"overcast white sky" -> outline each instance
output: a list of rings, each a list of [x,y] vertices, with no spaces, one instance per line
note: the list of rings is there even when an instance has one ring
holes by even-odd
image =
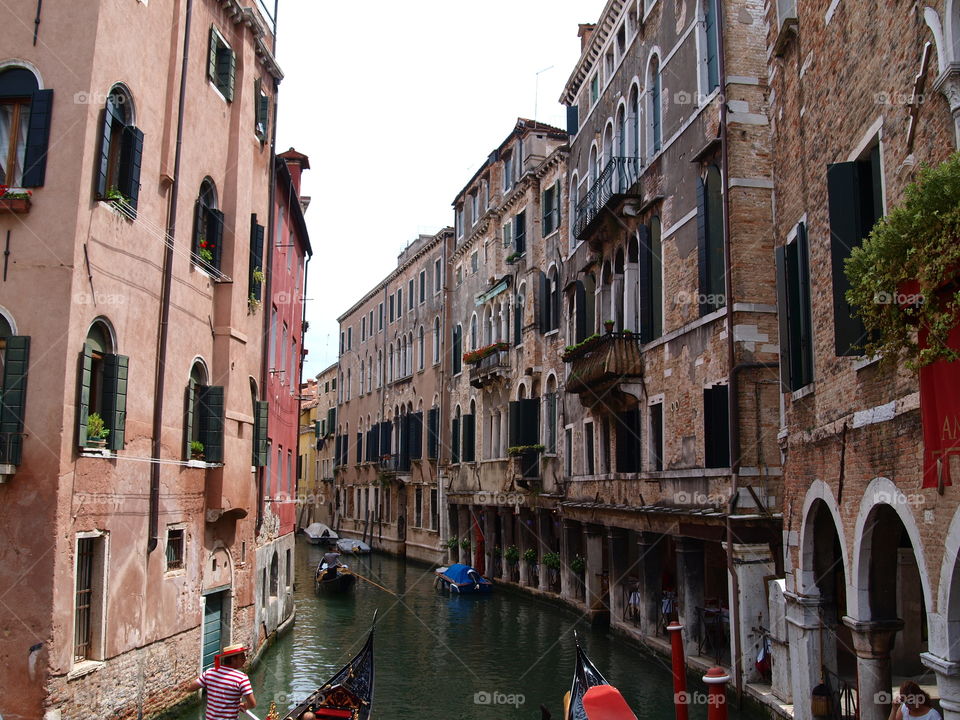
[[[306,216],[314,254],[309,267],[307,315],[310,323],[304,378],[311,377],[336,360],[338,329],[336,318],[395,267],[398,253],[421,233],[431,234],[454,221],[450,202],[522,115],[536,119],[565,128],[565,110],[556,100],[579,57],[578,23],[597,22],[606,0],[436,0],[347,2],[280,0],[277,57],[286,77],[280,86],[277,152],[293,147],[310,156],[311,170],[304,174],[303,193],[313,198]]]

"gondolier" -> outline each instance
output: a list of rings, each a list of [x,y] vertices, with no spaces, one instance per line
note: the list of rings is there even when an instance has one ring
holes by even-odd
[[[206,703],[205,720],[237,720],[241,711],[256,708],[256,700],[248,676],[240,670],[246,661],[247,648],[240,644],[227,646],[221,653],[216,655],[214,667],[203,672],[191,685],[191,690],[206,689]]]

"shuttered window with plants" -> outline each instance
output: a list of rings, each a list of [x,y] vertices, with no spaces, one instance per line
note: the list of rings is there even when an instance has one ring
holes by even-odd
[[[189,381],[185,390],[185,420],[186,454],[190,459],[199,460],[209,463],[224,463],[224,424],[225,412],[223,387],[208,385],[206,371],[199,361],[194,363]]]
[[[813,339],[812,335],[809,257],[805,223],[800,223],[786,245],[776,248],[775,256],[776,262],[781,380],[784,392],[793,392],[813,382]]]
[[[20,188],[30,188],[42,186],[45,180],[45,170],[51,119],[53,93],[51,89],[40,90],[36,76],[26,68],[11,66],[0,72],[0,124],[5,129],[0,138],[0,185],[8,186],[4,197],[8,199]],[[29,194],[23,193],[25,201],[29,202]]]
[[[270,100],[268,95],[264,92],[262,79],[257,78],[255,82],[255,90],[254,94],[255,102],[255,116],[254,131],[256,136],[262,144],[266,142],[268,138],[269,122],[269,114]]]
[[[541,230],[544,238],[550,235],[560,227],[561,213],[561,204],[560,184],[558,179],[553,185],[545,190],[542,194],[541,200],[542,218]]]
[[[234,95],[234,86],[236,70],[236,54],[215,27],[211,27],[209,39],[208,77],[215,87],[228,102],[232,102]]]
[[[0,366],[2,370],[2,386],[0,386],[0,465],[18,466],[22,460],[23,435],[30,348],[30,337],[13,335],[12,329],[6,319],[0,314]]]
[[[106,448],[114,451],[123,449],[124,441],[129,357],[113,353],[112,335],[103,322],[96,321],[89,332],[79,358],[78,445],[82,448]]]
[[[409,455],[411,460],[421,460],[423,456],[423,412],[417,412],[410,415],[409,440]]]
[[[267,401],[262,401],[254,400],[254,407],[253,451],[252,464],[256,467],[263,467],[267,465],[268,449],[268,428],[269,406]]]
[[[265,230],[263,225],[258,224],[255,212],[251,217],[251,230],[248,267],[248,288],[249,296],[248,301],[251,308],[255,310],[260,307],[262,300],[263,283],[265,279],[263,269],[264,234]]]
[[[542,448],[540,444],[540,408],[541,402],[539,398],[531,398],[510,402],[508,407],[509,417],[508,437],[511,453],[520,458],[522,477],[539,477],[539,453]]]
[[[97,173],[96,191],[98,199],[113,203],[119,211],[131,219],[136,218],[140,185],[144,133],[132,124],[132,99],[122,88],[114,87],[109,94],[103,111]]]
[[[209,178],[203,181],[198,197],[195,203],[195,215],[192,245],[192,259],[194,263],[218,278],[222,276],[220,272],[221,266],[224,219],[223,213],[217,209],[217,201],[215,187]]]

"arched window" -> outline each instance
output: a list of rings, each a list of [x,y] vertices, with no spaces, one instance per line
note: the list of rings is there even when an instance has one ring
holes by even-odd
[[[561,292],[558,271],[555,266],[549,273],[549,287],[548,304],[550,315],[550,322],[549,329],[554,330],[559,329],[561,313]]]
[[[215,186],[210,178],[206,178],[202,183],[195,205],[195,218],[193,234],[192,253],[193,262],[206,270],[219,274],[221,266],[224,216],[222,212],[217,209],[217,199]]]
[[[42,186],[44,182],[45,167],[53,94],[52,90],[40,90],[37,78],[31,70],[21,67],[8,67],[0,72],[0,184],[13,188]]]
[[[0,428],[3,432],[0,436],[0,464],[20,465],[22,456],[22,446],[25,408],[26,404],[26,387],[29,364],[30,337],[17,336],[14,319],[0,306],[0,384],[0,397],[3,401],[0,420],[4,421]]]
[[[618,248],[615,256],[614,269],[614,312],[613,319],[615,320],[617,330],[621,331],[625,329],[625,270],[624,253],[622,248]]]
[[[471,316],[470,331],[470,336],[471,350],[476,350],[478,347],[478,338],[477,317],[475,313]]]
[[[114,333],[105,319],[99,318],[92,323],[84,343],[81,360],[79,418],[79,443],[82,448],[91,445],[106,446],[114,450],[122,449],[124,439],[127,377],[130,359],[115,353]]]
[[[662,107],[660,61],[658,55],[653,55],[649,64],[647,85],[649,97],[648,117],[649,127],[649,157],[653,158],[662,148]]]
[[[460,373],[462,368],[462,326],[458,324],[452,329],[451,358],[451,363],[454,375]]]
[[[519,289],[515,300],[516,304],[514,311],[514,346],[520,345],[522,341],[522,333],[524,313],[524,305],[525,301],[524,292],[524,287],[522,284]]]
[[[422,371],[424,368],[424,337],[425,335],[423,326],[421,325],[418,332],[418,345],[417,349],[418,357],[418,369]]]
[[[364,392],[366,379],[365,364],[361,358],[360,365],[359,390],[359,394],[362,396]]]
[[[709,94],[720,85],[719,73],[719,42],[718,29],[717,0],[704,0],[704,13],[706,41],[706,83],[705,92]]]
[[[630,92],[629,105],[628,131],[630,140],[629,143],[629,156],[636,158],[641,158],[640,145],[640,120],[639,89],[637,85],[633,85]]]
[[[389,348],[388,367],[388,376],[387,378],[388,382],[392,382],[394,378],[394,347],[392,343]]]
[[[278,553],[274,550],[270,564],[270,596],[275,598],[278,594],[279,584],[279,572]]]
[[[433,364],[439,363],[440,357],[441,331],[440,330],[440,320],[437,316],[434,321],[433,330]]]
[[[593,144],[590,149],[588,163],[588,169],[589,185],[592,187],[599,175],[599,157],[597,145]]]
[[[193,363],[188,381],[187,396],[188,400],[187,411],[186,433],[188,446],[187,451],[187,456],[202,460],[204,453],[200,421],[201,411],[201,398],[203,391],[208,385],[207,372],[203,361],[198,358]]]
[[[577,242],[575,231],[577,215],[576,213],[577,209],[579,194],[578,181],[578,176],[575,171],[571,176],[570,189],[568,195],[568,201],[569,205],[568,214],[569,248],[571,252],[575,249]]]
[[[135,216],[140,186],[140,169],[143,146],[143,133],[133,125],[133,105],[131,96],[126,89],[119,85],[112,88],[107,98],[103,114],[97,172],[97,199],[114,201],[120,209]]]
[[[377,371],[376,376],[377,388],[381,387],[383,380],[383,355],[382,350],[379,350],[377,356]]]

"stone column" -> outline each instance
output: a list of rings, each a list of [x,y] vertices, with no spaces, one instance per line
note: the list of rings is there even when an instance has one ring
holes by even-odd
[[[536,522],[538,543],[539,575],[538,589],[545,592],[549,590],[549,569],[544,563],[544,558],[545,554],[552,551],[549,541],[550,537],[550,518],[546,510],[536,509]]]
[[[733,569],[737,576],[739,611],[739,618],[730,618],[730,657],[735,660],[735,632],[739,635],[740,641],[742,676],[743,682],[748,683],[758,680],[760,676],[755,667],[755,662],[762,640],[761,625],[766,625],[768,614],[764,578],[775,574],[774,560],[769,544],[733,544],[732,548],[723,542],[724,552],[732,552],[733,562]],[[732,609],[735,605],[733,595],[733,582],[729,586],[730,599],[727,606]]]
[[[483,513],[483,526],[485,539],[484,548],[484,558],[485,564],[484,573],[487,578],[491,577],[493,572],[494,566],[495,526],[495,518],[496,508],[484,508]]]
[[[563,520],[561,528],[561,597],[573,600],[577,595],[575,590],[577,579],[575,573],[570,569],[570,564],[576,552],[576,545],[571,540],[572,534],[580,532],[580,524],[574,521]]]
[[[680,623],[684,626],[684,646],[687,657],[698,655],[698,639],[702,631],[697,613],[697,607],[704,607],[704,554],[702,541],[678,536],[675,540],[677,567],[677,587],[678,615]]]
[[[770,635],[772,675],[771,680],[772,691],[779,699],[788,704],[793,703],[789,646],[788,639],[788,626],[786,620],[785,578],[777,578],[768,581],[768,628]]]
[[[520,584],[523,586],[529,586],[531,577],[530,568],[530,564],[525,560],[524,555],[525,551],[531,546],[530,541],[530,533],[526,523],[528,519],[529,511],[525,509],[521,508],[517,517],[518,525],[518,540],[517,544],[520,552],[519,566]]]
[[[950,661],[929,653],[923,653],[920,658],[924,666],[933,670],[937,675],[939,699],[944,720],[960,720],[960,662]]]
[[[510,566],[505,557],[507,548],[511,545],[515,544],[514,527],[514,516],[510,507],[500,509],[500,518],[502,523],[503,539],[502,551],[503,553],[501,565],[502,569],[502,577],[505,581],[510,579]]]
[[[459,562],[467,565],[471,565],[472,534],[472,525],[470,511],[470,506],[464,505],[459,505],[458,509],[459,545]],[[463,539],[467,537],[470,541],[470,549],[463,549]]]
[[[821,599],[816,596],[802,596],[786,591],[785,602],[787,633],[789,645],[789,670],[794,702],[794,720],[814,720],[811,707],[812,689],[821,682],[821,664],[827,664],[827,659],[833,659],[835,668],[836,651],[835,646],[835,634],[828,628],[822,627],[820,612]]]
[[[898,548],[897,581],[897,614],[904,622],[904,629],[898,636],[891,655],[893,665],[897,667],[900,674],[913,676],[922,673],[922,664],[920,658],[922,650],[921,628],[922,598],[922,585],[916,560],[912,548]]]
[[[625,529],[610,527],[607,532],[609,566],[609,580],[608,584],[609,596],[608,604],[611,616],[611,624],[624,622],[625,595],[623,585],[627,570],[627,548],[628,534]]]
[[[638,590],[640,594],[642,606],[640,622],[640,631],[645,636],[653,636],[657,635],[662,598],[661,577],[663,562],[663,545],[666,541],[664,536],[648,532],[641,532],[638,536],[638,544],[640,568],[639,577],[640,584]]]
[[[852,639],[857,657],[857,670],[860,720],[885,720],[889,715],[892,698],[891,650],[895,636],[903,627],[903,621],[898,619],[881,621],[862,621],[846,616],[842,622],[852,630]]]
[[[591,524],[586,527],[585,533],[586,537],[586,564],[585,579],[586,593],[585,597],[587,608],[591,610],[604,610],[602,586],[603,564],[603,544],[604,540],[603,527]]]
[[[960,63],[954,61],[949,64],[947,69],[937,77],[934,83],[934,89],[944,94],[949,104],[955,126],[955,145],[960,150]]]

